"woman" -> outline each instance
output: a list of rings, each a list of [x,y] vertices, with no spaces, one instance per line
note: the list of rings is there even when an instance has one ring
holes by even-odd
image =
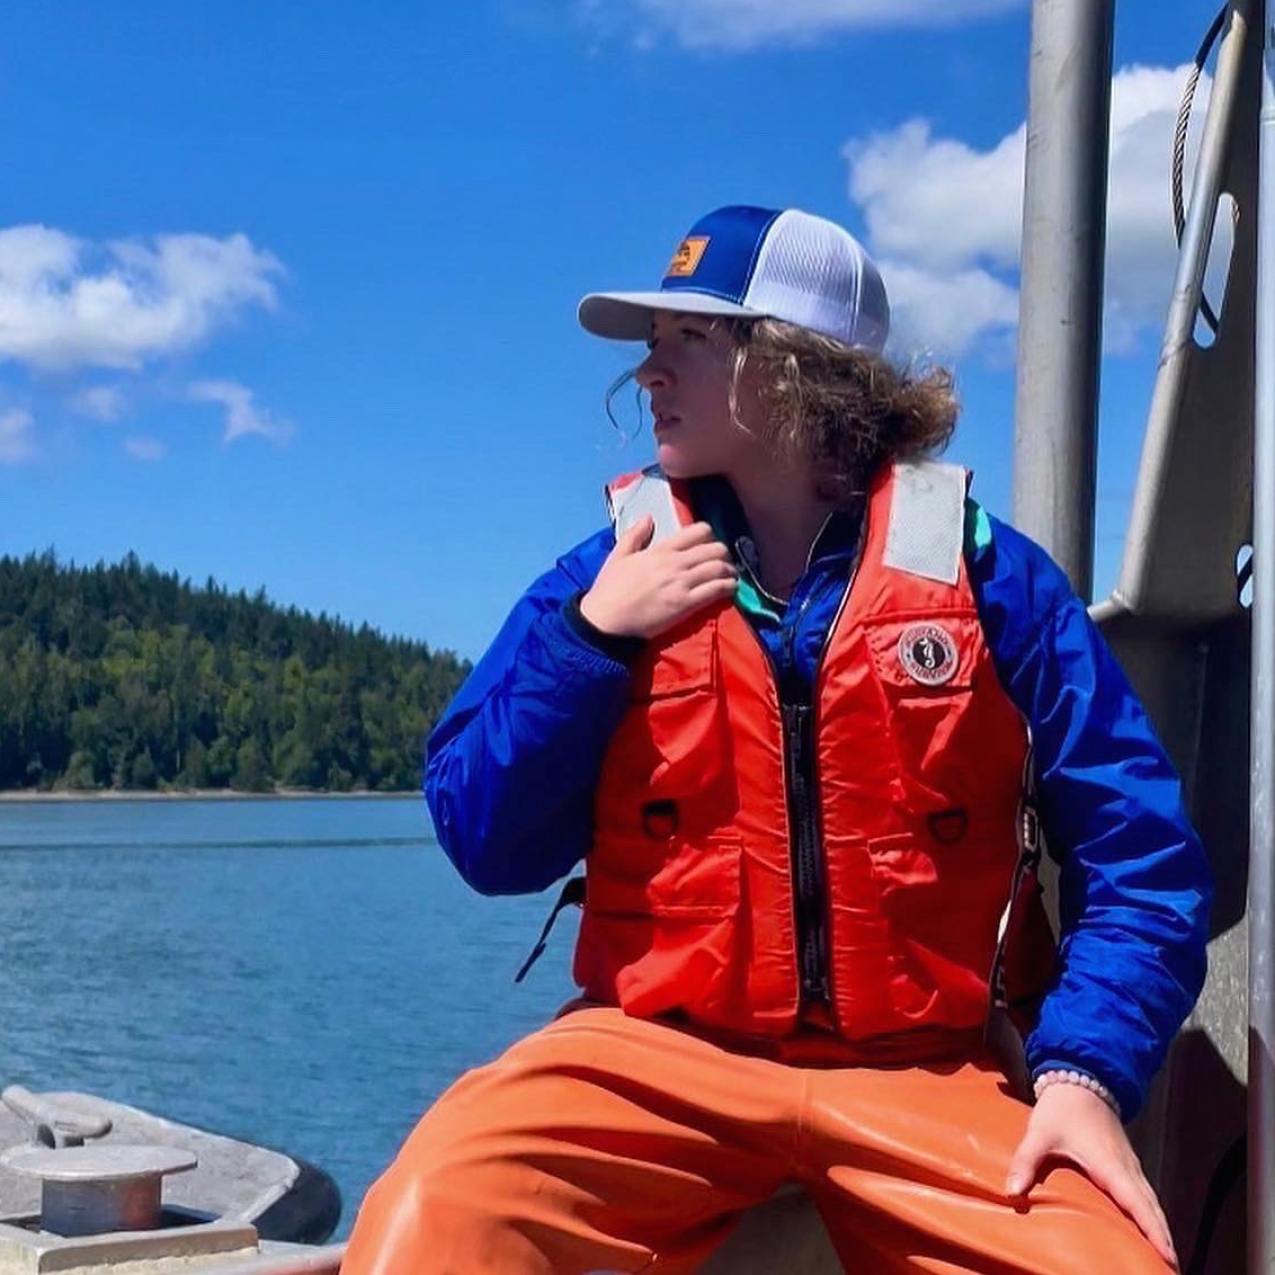
[[[427,789],[440,841],[469,883],[487,894],[543,889],[585,859],[587,887],[575,968],[582,1001],[490,1065],[464,1076],[425,1117],[359,1213],[346,1272],[692,1270],[723,1240],[741,1211],[795,1181],[815,1200],[846,1268],[877,1270],[1159,1271],[1175,1261],[1167,1224],[1123,1131],[1202,984],[1209,884],[1202,850],[1182,810],[1178,782],[1123,676],[1060,572],[1040,549],[969,502],[964,471],[931,462],[956,422],[949,376],[902,374],[881,355],[890,324],[884,286],[860,245],[840,227],[803,213],[731,206],[704,217],[680,245],[658,293],[587,296],[580,320],[599,336],[649,341],[635,379],[650,398],[659,466],[612,486],[614,528],[591,537],[532,585],[430,739]],[[1061,946],[1045,965],[1030,875],[1036,807],[1061,865]],[[986,1045],[1008,1002],[1034,1011],[1025,1049],[1031,1091],[1016,1095]]]

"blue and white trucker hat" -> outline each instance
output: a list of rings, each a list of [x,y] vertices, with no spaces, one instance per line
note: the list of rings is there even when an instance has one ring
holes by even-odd
[[[701,218],[677,247],[658,292],[617,292],[588,294],[580,304],[578,314],[583,328],[599,336],[623,340],[646,340],[650,335],[653,311],[662,309],[695,314],[777,319],[829,336],[850,346],[881,352],[889,332],[889,303],[879,271],[857,239],[835,223],[794,209],[780,211],[748,206],[728,206]]]

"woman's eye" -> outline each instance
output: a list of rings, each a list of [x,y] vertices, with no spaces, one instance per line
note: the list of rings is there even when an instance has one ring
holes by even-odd
[[[680,329],[680,335],[684,338],[701,341],[706,339],[706,334],[698,329],[690,328]]]

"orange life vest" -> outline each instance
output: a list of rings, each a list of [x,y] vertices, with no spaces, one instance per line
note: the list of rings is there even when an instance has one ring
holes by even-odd
[[[962,552],[966,474],[953,466],[889,466],[871,490],[859,562],[827,639],[812,694],[779,685],[769,656],[747,619],[733,603],[703,611],[648,645],[633,665],[629,706],[612,739],[601,768],[575,976],[585,995],[643,1017],[674,1013],[702,1027],[776,1038],[794,1033],[809,1005],[822,1005],[836,1032],[854,1042],[932,1028],[977,1029],[988,1014],[988,980],[1019,853],[1017,828],[1028,744],[1024,722],[997,680],[975,607]],[[651,476],[643,501],[670,506],[678,523],[691,518],[684,490]],[[632,475],[613,486],[615,493],[635,490]]]

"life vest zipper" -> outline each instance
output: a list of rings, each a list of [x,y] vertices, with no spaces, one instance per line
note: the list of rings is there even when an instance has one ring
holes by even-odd
[[[813,726],[814,712],[810,690],[805,686],[796,665],[793,642],[797,624],[810,601],[807,596],[784,637],[782,665],[750,622],[746,626],[768,665],[780,710],[786,806],[788,824],[796,959],[801,1003],[818,1002],[827,1006],[835,1018],[828,977],[826,903],[820,828],[813,791],[816,787]],[[831,635],[830,627],[819,656],[818,667]]]
[[[826,884],[817,813],[812,791],[815,787],[814,765],[813,708],[810,704],[784,702],[781,697],[781,709],[785,739],[785,756],[791,841],[801,994],[804,1000],[829,1003],[826,909]]]
[[[865,502],[852,566],[834,616],[824,635],[809,687],[805,684],[797,668],[794,646],[798,624],[811,600],[808,594],[784,635],[782,667],[750,623],[748,627],[770,666],[780,708],[783,731],[783,750],[796,936],[796,953],[801,1001],[825,1005],[837,1023],[835,1002],[832,995],[828,942],[830,927],[822,830],[819,809],[816,740],[818,687],[825,656],[843,614],[857,576],[867,532],[868,510]]]

